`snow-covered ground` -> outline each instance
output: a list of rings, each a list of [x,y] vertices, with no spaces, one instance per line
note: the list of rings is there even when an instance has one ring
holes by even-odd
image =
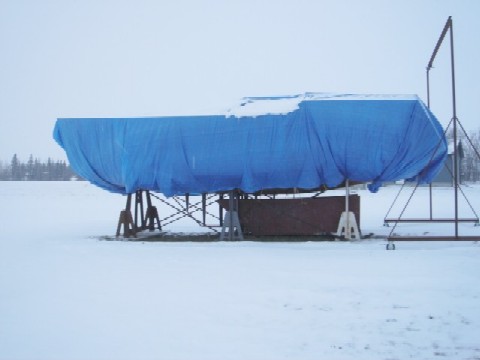
[[[279,242],[275,243],[102,241],[101,236],[114,234],[119,211],[124,205],[124,198],[101,190],[85,182],[0,182],[0,195],[0,359],[353,359],[480,359],[480,244],[476,242],[398,242],[396,251],[385,251],[386,240],[375,239],[346,242]],[[363,233],[388,234],[392,229],[383,226],[383,219],[399,189],[394,185],[374,194],[359,189],[362,204],[361,225]],[[394,230],[400,234],[452,235],[454,225],[402,224]],[[446,187],[434,191],[434,215],[444,217],[453,216],[453,193]],[[418,191],[404,217],[428,215],[427,188]],[[480,211],[480,186],[468,186],[464,190],[475,209]],[[193,222],[184,221],[172,224],[171,231],[199,231]],[[464,235],[480,235],[480,227],[462,223],[459,232]],[[469,206],[460,201],[461,216],[471,217]],[[403,205],[409,193],[402,194],[399,203]],[[392,209],[392,215],[398,215],[401,205]],[[157,204],[162,215],[166,208]]]

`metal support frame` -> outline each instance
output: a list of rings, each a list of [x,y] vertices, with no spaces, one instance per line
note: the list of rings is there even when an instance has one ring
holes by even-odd
[[[187,205],[187,199],[184,200],[180,197],[171,197],[176,204],[176,205],[152,193],[151,195],[174,210],[176,212],[162,219],[163,227],[186,217],[190,218],[200,226],[208,228],[214,232],[218,233],[219,231],[214,228],[222,225],[212,225],[206,224],[206,215],[216,218],[221,222],[220,218],[213,214],[207,211],[207,207],[218,201],[214,199],[215,194],[204,194],[199,202],[190,202],[190,197]],[[199,220],[193,215],[199,211],[202,211],[202,220]]]
[[[459,177],[459,168],[457,152],[458,134],[458,128],[460,125],[480,160],[480,155],[463,128],[457,116],[456,101],[454,48],[453,27],[452,17],[450,16],[445,24],[426,68],[427,92],[427,105],[430,109],[430,71],[433,67],[434,60],[448,32],[449,33],[450,47],[451,80],[452,102],[452,118],[445,131],[453,124],[453,139],[454,143],[453,162],[453,173],[450,172],[453,178],[454,196],[454,218],[434,218],[433,213],[433,193],[431,183],[429,186],[429,218],[416,219],[408,218],[410,219],[402,218],[403,214],[418,186],[417,184],[409,198],[399,217],[394,219],[386,219],[393,206],[391,206],[384,220],[384,224],[388,226],[388,223],[395,223],[394,227],[388,237],[387,249],[395,249],[395,245],[393,244],[393,240],[433,240],[429,237],[422,236],[410,237],[392,236],[393,232],[398,223],[403,222],[416,223],[414,222],[450,223],[454,224],[454,237],[441,237],[441,240],[465,240],[480,239],[480,237],[459,236],[459,223],[471,222],[479,225],[479,220],[478,216],[463,192],[460,188]],[[458,203],[458,193],[460,189],[476,218],[459,218]],[[395,203],[403,187],[393,202]]]
[[[222,240],[244,240],[243,228],[240,222],[239,206],[242,200],[254,201],[259,194],[247,194],[237,190],[232,193],[206,194],[196,196],[165,198],[149,191],[140,191],[127,195],[127,204],[122,213],[117,230],[117,236],[120,236],[121,225],[125,227],[123,233],[126,238],[136,236],[138,232],[146,230],[154,231],[157,224],[159,229],[180,219],[190,218],[196,222],[199,226],[206,227],[219,235],[223,229]],[[345,199],[340,201],[340,211],[333,221],[334,230],[330,230],[329,236],[334,235],[334,231],[340,233],[340,237],[349,239],[353,237],[360,239],[357,222],[357,213],[352,211],[352,205],[350,197],[350,184],[349,182]],[[157,208],[153,206],[151,196],[176,211],[159,220]],[[274,216],[288,217],[307,226],[312,226],[311,222],[297,216],[289,211],[274,209]],[[337,224],[340,216],[341,208],[346,209],[353,214],[349,217],[344,217],[343,226],[338,232]],[[209,206],[218,202],[220,214],[225,215],[221,218],[209,211]],[[207,225],[207,215],[211,218],[216,218],[220,223]],[[263,196],[273,200],[273,194],[264,194]],[[358,200],[354,202],[353,209],[358,209]],[[131,216],[132,210],[136,210],[135,217]],[[345,207],[341,206],[341,201],[344,201]],[[265,206],[260,201],[258,206]],[[230,213],[229,209],[234,209]]]

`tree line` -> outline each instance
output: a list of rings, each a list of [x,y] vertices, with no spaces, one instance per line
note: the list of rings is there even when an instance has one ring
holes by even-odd
[[[54,160],[48,157],[47,161],[43,161],[30,155],[29,159],[26,162],[19,159],[15,153],[9,163],[0,162],[0,181],[59,181],[82,180],[78,175],[76,175],[69,165],[64,160]]]
[[[461,136],[461,140],[463,145],[463,157],[461,167],[462,175],[464,181],[472,182],[476,182],[480,181],[480,129],[475,132],[471,132],[468,137],[464,136]],[[470,143],[470,141],[473,145],[473,148]]]
[[[0,161],[0,181],[58,181],[83,180],[71,168],[65,161],[48,158],[47,161],[42,161],[30,155],[29,159],[25,162],[20,160],[16,154],[14,154],[10,163],[5,163]],[[458,137],[460,141],[460,176],[462,181],[471,182],[480,182],[480,128],[476,131],[471,131],[468,135],[459,131]],[[446,136],[452,142],[453,136],[451,129]]]

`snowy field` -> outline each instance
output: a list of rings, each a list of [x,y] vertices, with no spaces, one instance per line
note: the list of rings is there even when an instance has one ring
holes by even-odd
[[[0,239],[0,359],[278,359],[480,359],[480,243],[473,242],[398,242],[396,251],[386,251],[384,238],[346,242],[241,242],[189,242],[101,241],[101,236],[114,234],[119,211],[124,205],[124,198],[98,189],[86,182],[0,182],[1,222]],[[383,219],[399,188],[393,185],[373,195],[361,189],[361,228],[364,234],[387,235],[392,229],[383,226]],[[453,235],[453,225],[403,224],[394,229],[396,233],[406,235]],[[453,217],[453,192],[446,188],[435,189],[434,216]],[[427,189],[422,187],[404,216],[428,216]],[[463,189],[475,209],[480,212],[480,186],[470,186]],[[170,231],[200,231],[193,222],[183,221],[171,225]],[[460,235],[480,235],[480,227],[462,223]],[[461,200],[460,216],[472,217],[469,207]],[[408,193],[400,196],[399,203],[403,206]],[[400,212],[399,206],[391,210],[394,217]],[[157,204],[163,218],[164,207]]]

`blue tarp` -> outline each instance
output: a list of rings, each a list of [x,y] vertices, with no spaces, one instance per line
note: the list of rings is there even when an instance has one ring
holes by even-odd
[[[306,94],[280,98],[246,98],[238,109],[224,115],[136,118],[65,118],[57,120],[54,131],[54,138],[65,151],[72,168],[81,176],[96,185],[112,192],[127,194],[140,189],[158,191],[168,196],[207,193],[237,189],[249,193],[265,189],[294,188],[312,189],[324,185],[334,188],[345,180],[371,182],[370,190],[376,191],[383,182],[414,178],[418,178],[421,182],[430,182],[440,169],[447,154],[447,146],[442,127],[434,116],[417,96],[384,96]],[[262,108],[261,104],[271,106],[271,111]]]

